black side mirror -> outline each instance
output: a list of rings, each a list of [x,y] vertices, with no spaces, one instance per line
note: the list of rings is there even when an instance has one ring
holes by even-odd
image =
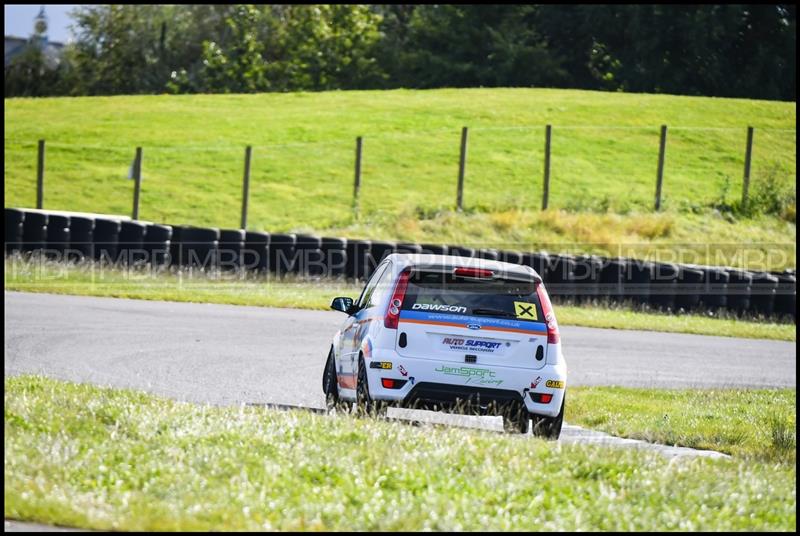
[[[351,310],[353,306],[353,299],[348,297],[335,297],[330,305],[331,309],[343,312],[347,314],[351,314]]]

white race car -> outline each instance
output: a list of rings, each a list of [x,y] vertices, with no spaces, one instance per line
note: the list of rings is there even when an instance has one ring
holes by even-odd
[[[385,402],[425,409],[474,408],[485,414],[503,415],[506,429],[527,433],[533,421],[533,434],[556,439],[562,428],[566,383],[566,364],[562,354],[558,327],[553,309],[540,276],[531,267],[501,262],[456,256],[393,254],[381,261],[356,302],[351,298],[336,297],[330,307],[349,315],[334,337],[323,375],[323,387],[329,408],[343,402],[354,402],[363,410],[368,411]]]

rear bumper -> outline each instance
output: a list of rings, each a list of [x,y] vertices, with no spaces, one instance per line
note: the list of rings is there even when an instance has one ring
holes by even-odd
[[[566,365],[562,359],[556,366],[548,364],[538,369],[493,366],[426,359],[402,357],[392,351],[376,350],[366,364],[370,395],[373,399],[400,402],[408,406],[423,407],[428,406],[445,407],[462,402],[482,407],[490,405],[499,406],[523,402],[528,412],[553,417],[559,414],[566,386]],[[382,386],[382,377],[407,381],[400,389],[389,389]],[[392,362],[392,369],[369,369],[369,361]],[[553,395],[549,403],[538,403],[533,400],[531,393]]]

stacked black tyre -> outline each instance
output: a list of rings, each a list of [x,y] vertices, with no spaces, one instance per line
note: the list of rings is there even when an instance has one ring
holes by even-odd
[[[422,244],[422,253],[426,254],[441,255],[449,255],[449,249],[447,245],[439,244]]]
[[[694,310],[698,308],[702,294],[704,290],[704,272],[700,267],[691,265],[682,265],[680,267],[676,289],[676,297],[675,302],[676,310],[682,310],[686,312]]]
[[[110,263],[114,263],[118,257],[121,222],[117,220],[101,218],[95,219],[95,227],[93,237],[94,256],[95,260],[105,264]]]
[[[270,271],[280,278],[286,277],[284,276],[295,271],[296,257],[296,235],[292,234],[271,234],[268,250],[269,257],[268,261]]]
[[[523,253],[516,251],[512,251],[504,250],[499,252],[499,260],[508,263],[521,265],[523,262]]]
[[[547,272],[550,259],[548,254],[545,252],[533,252],[531,253],[524,253],[522,264],[531,267],[546,283]]]
[[[650,289],[654,268],[652,263],[647,261],[633,260],[629,259],[627,265],[628,273],[625,285],[626,297],[635,305],[639,307],[647,307],[650,302]]]
[[[117,262],[126,265],[138,265],[143,264],[146,260],[146,255],[143,247],[147,225],[138,221],[122,221],[119,237],[119,248]]]
[[[173,231],[172,227],[168,225],[156,224],[148,224],[145,233],[143,247],[146,256],[146,260],[153,267],[161,267],[169,264],[171,243]]]
[[[301,276],[317,277],[324,275],[324,269],[323,258],[321,249],[322,239],[318,236],[306,234],[296,234],[296,262],[293,271]]]
[[[325,275],[332,277],[341,277],[346,275],[347,263],[347,240],[342,238],[327,237],[323,237],[321,241],[321,252]]]
[[[243,252],[245,248],[246,236],[245,230],[241,229],[225,229],[220,230],[218,262],[220,268],[224,270],[235,271],[240,269],[243,264]]]
[[[703,281],[705,285],[700,297],[700,307],[711,312],[715,312],[727,309],[728,301],[727,295],[728,293],[729,273],[725,270],[721,268],[711,267],[703,267],[704,275]]]
[[[368,260],[368,277],[371,276],[378,264],[385,258],[396,251],[396,244],[392,242],[376,241],[372,241],[370,253]]]
[[[464,246],[448,246],[448,254],[453,256],[466,257],[470,258],[476,256],[476,252],[473,248],[469,248]]]
[[[776,293],[779,285],[779,280],[777,276],[766,272],[756,272],[752,274],[751,291],[750,312],[755,315],[768,317],[773,315],[775,304]]]
[[[68,254],[69,259],[77,262],[89,259],[94,259],[94,237],[95,219],[90,217],[72,216],[70,220],[70,242]]]
[[[738,315],[744,315],[750,307],[751,293],[752,274],[743,270],[735,269],[728,269],[728,279],[727,305],[728,310]]]
[[[8,255],[23,251],[23,240],[24,228],[25,212],[21,210],[10,208],[5,208],[5,250]]]
[[[66,252],[69,247],[70,239],[70,217],[57,214],[49,214],[47,225],[47,243],[46,248],[48,257],[57,260],[65,260]]]
[[[657,262],[653,264],[653,275],[650,286],[650,304],[652,308],[668,311],[674,311],[676,304],[676,290],[680,271],[678,265],[671,263],[663,263]]]
[[[601,269],[598,287],[598,295],[613,302],[621,302],[625,300],[626,296],[626,290],[625,286],[627,277],[628,269],[627,259],[621,258],[611,258],[605,260]]]
[[[366,280],[369,269],[369,259],[371,248],[371,241],[365,240],[348,240],[346,246],[346,261],[345,274],[348,279],[357,280]]]
[[[245,248],[242,253],[242,265],[244,269],[254,271],[257,273],[262,274],[268,271],[269,267],[268,261],[269,257],[268,250],[270,242],[270,234],[266,232],[247,231],[245,235]]]
[[[561,300],[572,301],[575,297],[574,274],[576,263],[574,257],[570,255],[552,255],[549,260],[550,264],[547,274],[547,278],[548,292],[550,296]]]
[[[180,235],[181,239],[180,250],[182,265],[191,270],[212,271],[218,267],[218,251],[220,232],[218,228],[208,228],[184,227],[181,231]]]
[[[581,255],[574,258],[574,265],[572,274],[576,301],[582,303],[588,303],[597,299],[599,288],[600,276],[602,268],[602,261],[599,257],[586,255]]]
[[[776,290],[774,310],[775,315],[784,318],[790,317],[796,321],[796,275],[794,271],[787,271],[774,274],[778,279],[778,285]]]

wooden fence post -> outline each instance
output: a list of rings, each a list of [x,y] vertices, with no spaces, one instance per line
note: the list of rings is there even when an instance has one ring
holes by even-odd
[[[742,196],[742,208],[746,208],[748,199],[751,165],[752,149],[754,128],[752,126],[748,126],[747,133],[746,152],[745,157],[744,178]]]
[[[132,220],[139,220],[139,207],[140,197],[141,177],[142,155],[142,147],[136,147],[136,154],[134,164],[134,178],[135,182],[134,189],[134,199]]]
[[[655,211],[659,211],[661,206],[662,187],[663,179],[663,172],[665,156],[667,129],[666,124],[661,126],[660,140],[659,155],[657,173],[657,179],[655,203]]]
[[[37,175],[37,190],[36,209],[43,209],[44,183],[45,148],[45,140],[42,139],[38,141]]]
[[[549,198],[551,150],[551,134],[552,128],[550,124],[546,125],[545,140],[544,176],[543,185],[543,193],[542,210],[546,210],[548,206]]]
[[[354,191],[353,208],[357,218],[358,215],[359,207],[359,195],[361,179],[362,146],[363,142],[362,137],[358,136],[356,140],[355,169],[354,174]]]
[[[457,193],[457,211],[463,211],[463,190],[465,171],[467,147],[468,127],[464,126],[462,129],[461,144],[459,166]]]
[[[243,182],[243,195],[241,221],[241,229],[246,230],[249,198],[249,188],[251,165],[252,146],[247,145],[245,152],[245,160]]]

